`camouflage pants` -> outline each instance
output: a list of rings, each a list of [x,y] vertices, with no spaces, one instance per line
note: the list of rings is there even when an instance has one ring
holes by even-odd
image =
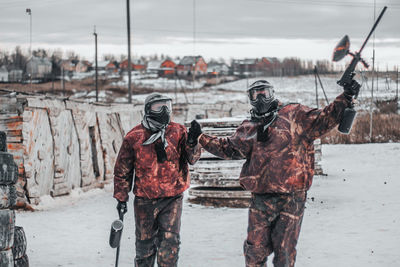
[[[296,246],[300,231],[303,215],[306,199],[306,192],[298,192],[293,194],[253,194],[251,204],[249,210],[248,235],[244,245],[244,254],[247,267],[262,267],[266,266],[267,257],[273,252],[274,256],[273,263],[275,267],[291,267],[295,265],[296,251]]]
[[[139,197],[135,197],[134,204],[136,231],[136,248],[135,267],[150,267],[154,266],[156,255],[158,266],[167,267],[177,266],[180,238],[179,234],[180,230],[182,209],[182,194],[174,197],[161,198],[157,199],[148,199]]]

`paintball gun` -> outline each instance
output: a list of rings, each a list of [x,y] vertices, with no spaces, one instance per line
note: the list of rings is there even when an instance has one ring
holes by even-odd
[[[373,26],[369,34],[362,45],[359,51],[353,53],[349,51],[350,45],[350,41],[348,36],[346,35],[342,38],[336,46],[333,53],[333,61],[337,62],[342,59],[347,55],[351,55],[353,58],[352,60],[342,75],[342,77],[337,82],[337,84],[343,87],[348,86],[351,84],[355,75],[355,69],[358,63],[361,61],[365,68],[369,67],[365,60],[361,58],[361,53],[373,32],[380,21],[387,7],[385,6],[378,17]],[[350,132],[356,113],[354,109],[354,102],[350,106],[345,109],[342,119],[339,125],[338,130],[342,133],[347,134]],[[355,94],[354,99],[355,99],[359,96]]]
[[[119,215],[119,219],[116,220],[112,223],[111,228],[109,243],[112,248],[117,248],[116,255],[115,267],[118,267],[119,257],[120,247],[120,243],[123,227],[124,226],[123,223],[124,212],[120,210],[118,210]]]

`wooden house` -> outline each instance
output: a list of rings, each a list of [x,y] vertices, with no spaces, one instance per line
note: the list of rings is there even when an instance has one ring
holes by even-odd
[[[158,74],[158,73],[161,69],[162,60],[151,60],[147,63],[146,72],[149,73]]]
[[[228,75],[229,73],[229,67],[227,64],[213,61],[207,64],[207,74],[210,75]]]
[[[15,68],[11,68],[9,71],[9,79],[8,77],[9,82],[21,82],[23,79],[23,70]]]
[[[164,60],[153,60],[148,62],[147,67],[147,72],[150,73],[155,73],[159,76],[173,76],[175,73],[175,69],[176,65],[172,60],[168,59]]]
[[[76,65],[75,70],[77,72],[83,73],[81,72],[86,72],[92,69],[92,65],[89,61],[85,60],[83,60],[79,61]]]
[[[65,59],[60,62],[60,69],[63,69],[64,73],[71,73],[76,71],[76,65],[74,61],[69,59]]]
[[[131,60],[131,70],[134,71],[139,71],[143,72],[146,71],[146,65],[144,61],[140,59],[133,59],[135,60]],[[121,62],[119,65],[120,70],[123,71],[123,72],[128,70],[128,60],[126,59],[122,61]]]
[[[48,78],[51,74],[52,70],[52,63],[46,58],[32,57],[27,61],[26,68],[26,72],[28,75],[32,75],[32,79],[44,79]]]
[[[199,76],[203,76],[207,74],[207,65],[202,56],[186,56],[181,59],[179,63],[176,67],[177,74],[180,76],[193,76],[191,75]]]
[[[171,76],[175,75],[175,73],[176,63],[173,61],[169,59],[165,59],[161,64],[161,70],[159,74],[161,76]]]
[[[232,66],[232,71],[234,75],[245,76],[251,77],[256,76],[257,69],[257,65],[259,61],[259,60],[255,58],[250,58],[252,59],[243,59],[233,60],[232,63],[231,68]]]

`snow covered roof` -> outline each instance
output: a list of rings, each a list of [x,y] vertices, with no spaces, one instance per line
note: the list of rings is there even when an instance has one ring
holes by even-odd
[[[145,65],[145,62],[143,60],[139,59],[133,59],[132,62],[132,64],[137,65]]]
[[[147,69],[151,70],[151,69],[155,70],[160,69],[161,65],[164,62],[161,60],[151,60],[153,61],[149,61],[147,65]]]
[[[183,57],[179,63],[179,65],[192,65],[202,58],[201,56],[186,56],[184,57]]]
[[[98,65],[98,68],[104,68],[111,62],[109,61],[99,61],[97,65]]]
[[[241,59],[235,60],[234,59],[233,64],[242,64],[246,65],[255,64],[257,63],[258,59],[254,58],[253,59],[249,59],[245,58],[247,59]]]

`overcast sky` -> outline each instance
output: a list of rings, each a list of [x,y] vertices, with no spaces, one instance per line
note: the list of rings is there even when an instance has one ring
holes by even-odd
[[[330,59],[333,48],[342,36],[348,34],[352,43],[351,48],[357,50],[372,27],[374,14],[374,0],[367,0],[194,0],[131,0],[132,53],[136,55],[167,54],[173,56],[181,56],[195,54],[203,55],[206,59],[222,57],[226,59],[251,57],[272,56],[280,58],[294,56],[306,59]],[[42,47],[52,49],[61,48],[65,51],[72,50],[90,60],[94,59],[94,47],[93,26],[97,29],[100,55],[108,53],[127,54],[126,21],[126,0],[0,0],[0,49],[9,50],[18,45],[27,50],[29,46],[29,17],[25,12],[25,8],[31,8],[33,25],[33,48]],[[400,0],[376,0],[376,17],[385,4],[389,7],[376,30],[376,57],[380,67],[385,68],[400,64]],[[372,56],[372,38],[363,55],[368,61]]]

